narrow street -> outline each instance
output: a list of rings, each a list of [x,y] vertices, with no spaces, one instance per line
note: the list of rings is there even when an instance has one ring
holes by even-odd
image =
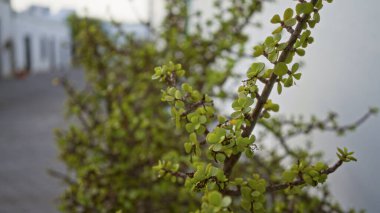
[[[53,130],[55,128],[64,126],[64,120],[63,116],[65,97],[64,92],[62,88],[53,86],[51,82],[54,77],[64,75],[63,71],[53,73],[32,75],[23,80],[10,79],[4,80],[0,80],[0,213],[45,213],[58,212],[56,207],[57,199],[64,188],[60,181],[50,176],[47,172],[48,169],[54,169],[60,171],[64,171],[64,165],[58,161],[58,151],[54,141]],[[77,71],[73,72],[67,72],[69,78],[78,81],[83,78],[80,72]]]

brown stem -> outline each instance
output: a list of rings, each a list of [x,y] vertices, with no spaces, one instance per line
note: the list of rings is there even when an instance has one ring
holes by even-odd
[[[302,134],[309,134],[313,131],[319,129],[323,130],[324,131],[336,131],[334,132],[345,131],[352,129],[350,128],[355,128],[360,126],[374,114],[370,111],[369,111],[366,113],[361,117],[357,120],[352,123],[341,126],[337,125],[336,126],[332,125],[329,125],[331,121],[329,118],[326,119],[320,122],[307,124],[305,128],[300,128],[296,131],[290,134],[285,135],[283,136],[285,140],[295,137]],[[297,122],[289,121],[283,121],[283,124],[288,124],[293,126],[297,126],[298,124]],[[323,124],[323,128],[320,127],[320,124]]]
[[[272,192],[276,191],[283,190],[289,187],[293,187],[305,184],[306,182],[301,178],[291,182],[278,184],[274,185],[270,185],[266,187],[266,192]],[[342,160],[338,160],[332,167],[327,168],[327,169],[320,172],[320,174],[325,174],[327,175],[332,173],[336,171],[343,163],[343,161]],[[236,190],[225,190],[225,192],[223,193],[233,196],[240,196],[240,190],[239,188]]]
[[[276,191],[285,189],[289,187],[299,186],[300,185],[305,184],[305,181],[303,179],[299,179],[292,182],[281,184],[274,185],[270,186],[268,186],[266,190],[269,192],[272,191]],[[336,171],[343,163],[343,161],[341,160],[339,160],[331,167],[321,172],[321,174],[327,174],[327,175],[332,173]]]
[[[164,172],[173,176],[178,177],[184,179],[186,179],[188,177],[192,178],[194,174],[195,173],[191,173],[175,172],[167,169],[163,169]]]
[[[260,96],[261,98],[257,103],[251,115],[250,125],[245,128],[242,134],[243,137],[248,137],[252,132],[259,118],[263,108],[269,97],[274,85],[276,82],[278,76],[273,73],[272,74],[268,82],[265,86]],[[284,62],[287,58],[291,51],[294,45],[301,33],[304,25],[305,25],[307,20],[309,19],[310,15],[304,14],[301,19],[297,25],[294,31],[291,35],[287,43],[286,47],[281,54],[277,62]],[[238,161],[242,153],[238,153],[226,159],[223,170],[228,178],[231,174],[232,170],[234,166]],[[315,6],[316,0],[312,0],[312,2]]]

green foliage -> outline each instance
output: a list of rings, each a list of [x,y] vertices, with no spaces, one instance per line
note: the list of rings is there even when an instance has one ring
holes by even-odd
[[[261,1],[237,1],[231,4],[226,4],[219,0],[215,0],[215,13],[208,21],[201,18],[200,13],[190,14],[184,0],[167,0],[166,5],[166,15],[160,29],[152,29],[152,35],[147,39],[135,37],[122,31],[122,27],[117,23],[103,23],[97,19],[83,18],[73,15],[68,21],[71,27],[75,45],[75,61],[85,69],[86,85],[82,88],[76,88],[63,78],[60,82],[68,94],[67,115],[75,119],[70,127],[57,130],[56,139],[60,149],[60,156],[68,168],[67,189],[62,196],[60,210],[66,212],[145,212],[174,212],[195,210],[201,201],[200,197],[171,182],[186,182],[180,177],[172,177],[171,172],[176,172],[179,165],[192,163],[185,156],[185,151],[195,156],[200,152],[200,142],[196,135],[205,132],[210,118],[214,116],[213,104],[209,97],[201,94],[208,93],[223,99],[228,95],[223,86],[245,51],[245,44],[249,37],[243,32],[251,23],[251,17],[261,9]],[[169,112],[159,98],[163,84],[152,82],[152,69],[155,73],[153,79],[177,84],[185,77],[189,84],[183,84],[181,88],[164,90],[162,100],[174,106]],[[152,168],[161,159],[162,167],[168,168],[157,177]],[[156,65],[172,60],[182,65],[171,64],[155,69]],[[183,122],[188,122],[185,129],[178,128]],[[222,161],[224,157],[216,153],[216,158]],[[188,26],[188,19],[192,19],[193,27]],[[110,28],[116,29],[116,33],[108,33]],[[228,199],[222,201],[222,206],[227,205]],[[204,108],[192,111],[202,105]],[[172,123],[170,114],[174,115]],[[170,163],[175,160],[180,163]],[[182,70],[187,70],[186,75]]]
[[[264,56],[271,66],[261,62],[253,62],[246,74],[247,78],[239,88],[231,106],[233,112],[229,115],[220,114],[212,104],[218,97],[202,91],[194,101],[191,94],[182,95],[181,100],[184,104],[179,107],[173,103],[174,98],[168,100],[166,91],[176,91],[191,81],[185,77],[176,83],[172,80],[166,82],[168,87],[162,92],[162,100],[168,103],[173,112],[186,112],[195,116],[190,118],[179,118],[178,127],[187,130],[189,134],[189,142],[185,143],[185,148],[192,163],[181,166],[178,171],[172,171],[176,176],[180,175],[186,179],[184,187],[195,194],[201,194],[203,198],[198,212],[313,212],[316,208],[320,212],[342,212],[339,206],[327,201],[328,189],[323,187],[324,197],[313,196],[308,189],[317,186],[326,182],[328,175],[334,172],[345,162],[357,161],[352,152],[338,148],[338,161],[330,167],[322,161],[320,153],[311,153],[309,147],[303,148],[293,148],[287,145],[287,140],[292,137],[303,134],[308,134],[314,129],[335,131],[338,135],[342,135],[345,131],[354,129],[371,114],[375,114],[376,110],[370,110],[363,118],[351,125],[343,126],[338,125],[335,114],[331,114],[325,122],[313,117],[311,123],[300,121],[286,121],[276,118],[271,118],[271,113],[279,111],[280,107],[269,98],[273,85],[277,83],[277,90],[280,95],[284,87],[290,87],[294,85],[296,80],[300,80],[299,64],[292,61],[295,56],[304,56],[306,47],[314,41],[310,31],[320,20],[319,11],[322,7],[322,0],[301,1],[295,6],[296,16],[293,9],[287,8],[283,14],[283,19],[278,15],[272,16],[271,23],[282,25],[274,31],[272,36],[268,36],[263,43],[254,47],[253,57]],[[255,151],[255,147],[265,147],[263,139],[256,140],[254,131],[256,124],[263,126],[265,132],[273,134],[278,140],[285,152],[281,153],[277,148]],[[295,164],[289,168],[278,164],[286,158]],[[168,79],[181,69],[179,65],[173,65],[178,68],[160,79]],[[228,209],[223,208],[222,202],[223,196],[229,196]],[[290,34],[287,40],[283,41],[281,32],[285,28]],[[161,70],[168,66],[174,66],[170,64],[155,69]],[[199,116],[203,116],[202,122],[198,121]],[[171,115],[177,120],[177,113]],[[188,174],[181,171],[193,171]],[[240,160],[242,154],[246,157]],[[163,167],[164,171],[171,169]]]
[[[57,130],[56,135],[62,159],[65,163],[71,176],[65,179],[68,186],[61,200],[61,211],[68,212],[312,212],[343,212],[342,208],[331,200],[328,188],[322,185],[343,163],[356,160],[347,149],[338,149],[338,160],[332,167],[323,162],[321,153],[311,151],[308,145],[299,147],[289,146],[288,141],[300,135],[308,135],[314,130],[333,131],[340,135],[353,130],[378,110],[372,109],[356,123],[344,126],[339,125],[334,114],[330,114],[325,121],[312,117],[311,121],[293,118],[288,119],[272,115],[280,110],[280,105],[269,98],[275,84],[280,95],[284,88],[292,87],[301,77],[298,63],[293,62],[295,57],[305,55],[305,48],[314,41],[310,31],[320,20],[319,12],[324,2],[320,0],[300,1],[295,7],[286,9],[282,16],[274,15],[270,22],[279,25],[264,41],[253,48],[255,60],[246,72],[246,78],[235,93],[225,86],[226,81],[238,77],[233,72],[237,64],[245,54],[245,47],[249,38],[243,31],[251,22],[251,17],[261,9],[261,1],[234,0],[228,1],[214,0],[215,14],[209,19],[204,19],[201,12],[190,13],[184,0],[167,0],[166,16],[159,30],[153,29],[151,39],[142,39],[123,33],[116,22],[117,34],[107,32],[108,27],[98,20],[81,18],[74,16],[69,19],[74,37],[77,60],[85,69],[86,83],[84,89],[76,89],[64,78],[60,82],[68,94],[68,115],[76,119],[69,128]],[[216,103],[231,102],[231,114],[225,114],[222,106]],[[267,146],[267,135],[272,135],[279,145],[274,147]],[[313,188],[324,195],[320,197],[308,189]],[[260,62],[263,57],[266,61]]]

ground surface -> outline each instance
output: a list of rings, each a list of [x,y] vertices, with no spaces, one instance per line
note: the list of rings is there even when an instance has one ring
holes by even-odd
[[[50,73],[31,76],[23,80],[10,79],[6,80],[0,80],[0,213],[50,213],[57,212],[56,208],[57,198],[63,189],[62,183],[58,180],[50,176],[46,170],[50,168],[63,171],[64,167],[59,161],[57,156],[58,152],[53,138],[52,129],[64,126],[63,112],[65,97],[63,90],[59,87],[53,87],[51,81],[55,76],[60,76],[64,73]],[[80,81],[82,78],[79,72],[67,72],[70,78]]]

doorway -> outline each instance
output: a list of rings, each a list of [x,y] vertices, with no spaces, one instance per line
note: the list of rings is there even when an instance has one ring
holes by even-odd
[[[30,36],[26,36],[24,40],[25,52],[25,70],[26,72],[30,72],[32,68],[31,50],[31,41]]]
[[[50,46],[50,68],[51,70],[49,71],[55,71],[56,67],[56,56],[55,41],[54,36],[52,39],[51,37],[49,48]]]

